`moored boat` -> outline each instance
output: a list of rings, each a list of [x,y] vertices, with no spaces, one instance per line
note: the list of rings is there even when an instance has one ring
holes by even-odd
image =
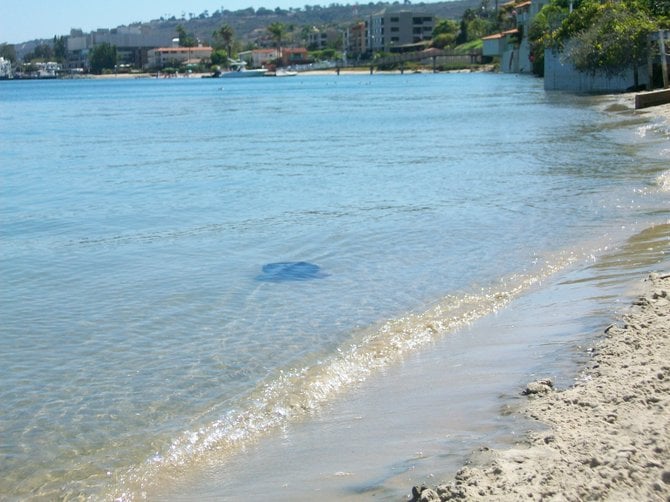
[[[238,78],[259,77],[263,76],[267,73],[267,69],[263,68],[251,69],[246,69],[247,63],[243,61],[232,61],[231,59],[230,69],[229,71],[223,72],[218,76],[221,78]]]
[[[277,77],[283,77],[296,76],[298,72],[294,71],[285,69],[277,69],[275,73],[276,78]]]

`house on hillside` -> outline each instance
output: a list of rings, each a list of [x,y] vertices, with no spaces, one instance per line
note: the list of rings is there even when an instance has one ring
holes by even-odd
[[[484,37],[482,55],[499,58],[500,70],[507,73],[533,73],[530,46],[528,35],[532,20],[550,0],[513,0],[500,6],[507,29],[501,32]],[[613,76],[602,73],[591,74],[578,71],[562,54],[549,49],[544,52],[544,86],[546,90],[562,90],[578,92],[618,92],[627,90],[634,86],[636,81],[633,67],[622,75]],[[649,79],[648,64],[637,69],[637,85],[648,85]]]
[[[500,6],[501,11],[506,13],[508,28],[501,32],[483,38],[483,44],[482,55],[499,58],[501,71],[508,73],[532,73],[532,66],[530,46],[528,35],[532,20],[544,6],[548,4],[550,0],[513,0]]]
[[[495,57],[500,58],[500,65],[501,71],[508,73],[520,73],[525,66],[519,64],[519,52],[520,41],[519,39],[520,33],[518,29],[514,28],[506,31],[483,37],[482,56]]]

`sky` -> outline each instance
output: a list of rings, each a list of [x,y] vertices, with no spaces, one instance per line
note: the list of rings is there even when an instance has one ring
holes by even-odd
[[[206,10],[210,13],[223,8],[232,11],[253,7],[277,8],[302,7],[306,5],[328,5],[332,0],[149,0],[0,0],[0,43],[14,44],[40,38],[51,38],[55,35],[68,35],[71,28],[79,28],[87,32],[102,28],[110,28],[135,22],[173,16],[180,18],[183,12],[188,20],[189,12],[198,15]]]

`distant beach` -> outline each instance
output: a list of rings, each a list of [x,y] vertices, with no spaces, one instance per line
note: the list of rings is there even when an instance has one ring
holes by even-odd
[[[166,74],[159,74],[146,72],[144,73],[127,73],[94,75],[90,75],[80,78],[105,79],[134,79],[159,78],[172,79],[176,78],[181,79],[187,79],[210,78],[212,73],[197,73],[172,75]],[[370,70],[366,67],[356,67],[354,68],[342,68],[338,73],[336,69],[314,70],[298,72],[297,76],[322,76],[345,75],[354,75],[369,74]],[[493,65],[481,65],[472,68],[455,70],[444,71],[439,73],[458,73],[487,72],[492,71]],[[402,73],[398,70],[379,70],[375,69],[372,74],[399,75]],[[416,70],[406,70],[403,74],[422,73],[433,73],[431,69],[427,68]],[[269,79],[273,75],[268,75]]]

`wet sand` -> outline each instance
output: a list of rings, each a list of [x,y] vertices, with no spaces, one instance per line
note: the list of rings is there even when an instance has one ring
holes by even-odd
[[[558,392],[549,379],[531,382],[523,392],[528,398],[519,413],[542,424],[543,429],[529,433],[526,439],[509,450],[482,450],[473,455],[471,464],[459,470],[452,480],[431,488],[415,487],[413,491],[414,500],[491,500],[502,501],[525,500],[670,500],[670,274],[651,274],[643,284],[643,293],[620,322],[605,328],[603,338],[591,349],[593,357],[576,385]]]

